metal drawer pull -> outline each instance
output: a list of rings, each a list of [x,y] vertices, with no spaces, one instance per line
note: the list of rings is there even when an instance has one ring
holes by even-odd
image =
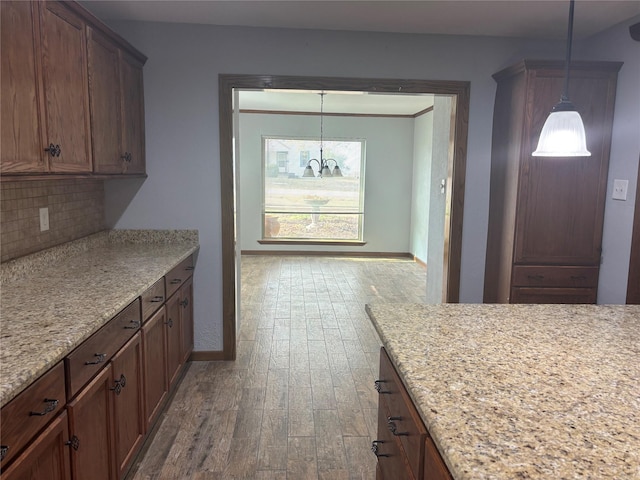
[[[182,279],[177,278],[172,280],[171,279],[170,284],[178,284],[182,282]]]
[[[173,322],[171,318],[168,318],[170,319],[166,322],[164,323],[167,324],[171,329],[173,325]]]
[[[162,302],[164,299],[164,297],[162,296],[155,296],[149,301],[155,303]]]
[[[542,275],[527,275],[528,278],[532,280],[543,280],[544,278],[544,276]]]
[[[129,322],[132,325],[126,326],[125,325],[124,329],[138,329],[140,326],[140,322],[137,320],[133,320]]]
[[[0,461],[4,460],[4,459],[8,452],[10,446],[0,445]]]
[[[104,353],[97,353],[93,355],[97,358],[93,361],[89,361],[85,362],[85,365],[93,365],[103,363],[106,359],[106,354]]]
[[[132,156],[130,152],[125,152],[120,158],[126,162],[131,162],[132,158]]]
[[[77,451],[79,448],[79,440],[77,436],[73,435],[71,439],[69,441],[65,442],[65,445],[70,446],[75,450]]]
[[[584,275],[572,275],[569,277],[573,280],[586,280],[586,276]]]
[[[188,298],[186,298],[182,301],[178,303],[185,308],[189,305],[189,301]]]
[[[50,156],[53,157],[59,157],[61,153],[61,148],[59,144],[54,145],[53,143],[50,143],[49,147],[48,147],[43,150],[49,152]]]
[[[120,395],[122,388],[124,388],[126,384],[126,378],[122,373],[120,377],[118,380],[115,380],[115,386],[109,390],[115,391],[116,395]]]
[[[382,380],[375,380],[374,383],[374,387],[379,394],[387,394],[391,393],[387,391],[383,391],[382,388],[381,384],[383,383],[387,383],[386,381]]]
[[[389,457],[389,455],[387,454],[383,454],[379,453],[379,444],[385,443],[384,441],[374,440],[371,444],[371,450],[377,458],[378,457]]]
[[[188,266],[184,268],[186,269],[184,270],[188,271],[192,271],[196,268],[193,266]]]
[[[408,436],[408,433],[398,433],[397,430],[397,426],[395,422],[396,421],[402,421],[402,417],[387,417],[387,421],[388,427],[391,432],[394,436]]]
[[[43,416],[49,413],[54,411],[57,407],[59,402],[55,399],[50,399],[44,398],[44,402],[46,405],[44,411],[40,412],[38,412],[30,411],[29,415],[32,416]]]

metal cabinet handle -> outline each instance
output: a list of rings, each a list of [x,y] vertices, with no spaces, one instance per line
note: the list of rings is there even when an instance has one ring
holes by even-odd
[[[188,266],[184,268],[186,269],[184,270],[188,271],[192,271],[196,268],[193,266]]]
[[[572,275],[569,277],[573,280],[586,280],[586,276],[584,275]]]
[[[124,326],[124,329],[138,329],[140,326],[140,321],[136,320],[133,320],[129,323],[132,324],[128,326]]]
[[[382,380],[375,380],[374,385],[374,387],[379,394],[389,394],[390,392],[382,390],[382,383],[387,383],[386,381]]]
[[[43,150],[49,152],[50,156],[53,157],[59,157],[61,153],[61,148],[59,144],[54,145],[53,143],[50,143],[49,147],[48,147]]]
[[[402,417],[397,417],[389,416],[391,417],[387,417],[387,424],[390,431],[394,436],[406,436],[409,434],[407,433],[399,433],[397,430],[397,426],[396,421],[402,421]]]
[[[161,302],[165,299],[164,298],[163,296],[154,296],[150,301],[150,302],[155,303]]]
[[[542,275],[528,275],[527,277],[532,280],[543,280],[544,278],[544,276]]]
[[[132,156],[130,152],[125,152],[120,158],[126,162],[131,162],[132,158]]]
[[[182,279],[178,278],[172,280],[171,279],[170,284],[178,284],[182,282]]]
[[[379,444],[386,443],[383,441],[377,440],[373,440],[371,444],[371,450],[377,458],[378,457],[389,457],[389,455],[387,454],[383,454],[379,453]]]
[[[167,324],[171,329],[173,326],[173,322],[171,318],[168,318],[170,319],[166,322],[164,323]]]
[[[188,298],[184,297],[186,298],[182,301],[178,303],[185,308],[189,305],[189,301]]]
[[[116,395],[119,395],[126,384],[126,377],[122,374],[121,374],[120,378],[116,380],[115,379],[115,384],[113,388],[110,388],[110,390],[115,391]]]
[[[79,448],[79,440],[77,436],[73,435],[69,441],[65,442],[65,445],[70,446],[75,450],[77,451]]]
[[[4,445],[0,445],[0,461],[4,460],[8,452],[9,448],[9,446]]]
[[[29,415],[32,416],[43,416],[49,413],[54,411],[57,407],[59,402],[55,399],[49,399],[45,398],[43,403],[47,404],[42,412],[38,412],[30,411]]]
[[[93,365],[103,363],[106,359],[106,354],[104,353],[97,353],[93,356],[97,358],[93,361],[87,361],[86,360],[85,365]]]

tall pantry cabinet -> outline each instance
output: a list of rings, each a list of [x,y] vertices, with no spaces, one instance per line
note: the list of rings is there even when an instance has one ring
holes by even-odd
[[[497,85],[493,127],[489,226],[485,273],[484,303],[596,303],[602,234],[617,74],[623,63],[615,62],[572,62],[570,72],[569,97],[583,118],[590,157],[555,158],[533,156],[542,127],[550,111],[560,98],[564,79],[563,62],[526,60],[494,74]]]

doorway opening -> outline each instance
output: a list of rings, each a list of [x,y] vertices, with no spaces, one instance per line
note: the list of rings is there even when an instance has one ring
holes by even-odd
[[[234,90],[251,89],[281,89],[357,91],[375,93],[429,94],[450,96],[453,115],[449,149],[451,157],[449,177],[450,209],[445,234],[444,268],[445,272],[444,297],[445,302],[457,302],[459,298],[460,272],[467,138],[470,82],[446,81],[376,79],[250,75],[219,75],[220,130],[221,207],[223,295],[223,359],[235,360],[237,327],[236,321],[239,279],[236,258],[237,244],[235,152],[234,137],[234,98]]]

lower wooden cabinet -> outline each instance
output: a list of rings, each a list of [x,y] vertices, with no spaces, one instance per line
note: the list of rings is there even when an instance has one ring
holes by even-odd
[[[67,406],[69,415],[70,433],[73,444],[71,450],[71,457],[72,475],[75,480],[91,479],[96,480],[111,480],[116,478],[115,452],[114,445],[113,387],[112,374],[112,365],[108,364]]]
[[[115,452],[118,477],[122,479],[143,441],[146,430],[146,426],[144,410],[142,348],[141,334],[137,333],[114,357],[112,361],[113,380],[115,432]]]
[[[159,415],[164,401],[168,392],[168,385],[166,359],[166,340],[167,336],[166,311],[163,306],[143,325],[142,330],[143,349],[145,416],[146,427],[148,431]]]
[[[173,385],[177,378],[182,364],[181,347],[181,310],[179,293],[175,293],[166,303],[167,346],[167,368],[169,385]]]
[[[375,386],[379,393],[378,422],[378,437],[372,444],[372,450],[378,459],[377,480],[451,480],[452,478],[447,468],[420,417],[385,350],[381,347],[380,356],[380,374]]]
[[[181,308],[181,355],[183,364],[187,362],[193,350],[194,342],[193,302],[193,281],[191,276],[180,289],[180,299],[179,304]]]
[[[1,479],[6,480],[66,480],[70,478],[70,469],[68,421],[67,413],[64,411],[57,417],[51,423],[7,469],[2,472]]]

